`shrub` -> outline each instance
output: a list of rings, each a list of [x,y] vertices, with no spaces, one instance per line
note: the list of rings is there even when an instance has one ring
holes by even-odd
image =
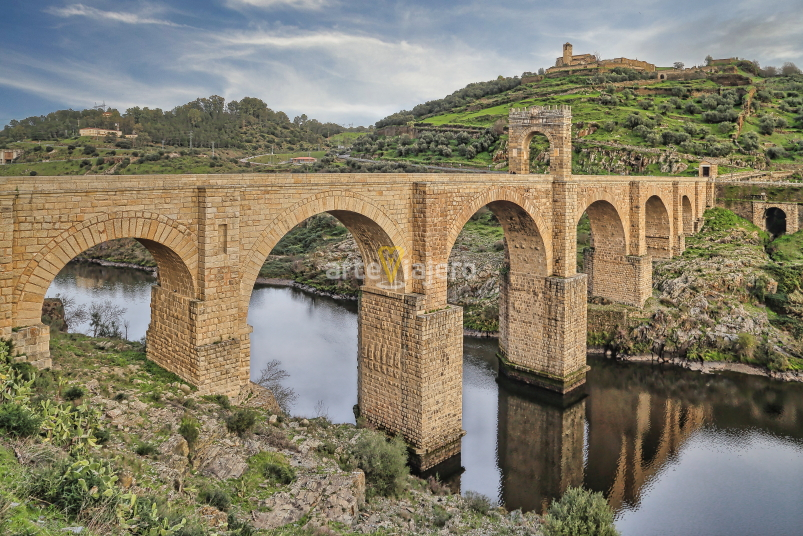
[[[40,428],[41,420],[27,408],[17,404],[9,403],[0,406],[0,430],[2,430],[7,434],[16,437],[27,437],[32,436],[38,433]]]
[[[91,155],[96,152],[96,148],[94,146],[90,145],[86,145],[83,147],[83,151],[82,151],[84,155]]]
[[[264,477],[284,485],[288,485],[294,481],[296,476],[295,471],[289,465],[278,463],[267,463],[264,467]]]
[[[142,443],[137,445],[135,449],[136,454],[140,456],[150,456],[156,453],[157,451],[156,447],[150,443]]]
[[[395,496],[404,491],[409,470],[406,464],[407,460],[407,448],[402,438],[398,436],[389,440],[380,432],[369,431],[365,430],[354,446],[353,455],[359,468],[363,470],[366,478],[368,496]]]
[[[217,489],[204,489],[199,493],[198,500],[203,503],[210,505],[222,511],[227,511],[231,504],[231,500],[228,494],[224,491]]]
[[[752,359],[759,342],[754,335],[747,333],[739,333],[736,343],[737,347],[737,352],[740,357],[745,360]]]
[[[469,490],[464,493],[463,497],[466,507],[471,510],[482,515],[487,515],[493,505],[491,499],[485,495],[474,491]]]
[[[208,401],[213,402],[219,405],[225,409],[230,409],[231,405],[229,399],[226,395],[217,394],[215,395],[205,395],[203,398]]]
[[[613,522],[613,512],[601,493],[588,491],[581,488],[569,488],[560,500],[553,502],[544,518],[543,531],[546,536],[616,536],[620,533],[615,529]]]
[[[433,515],[433,524],[437,527],[441,528],[444,527],[451,517],[451,515],[444,507],[439,505],[435,505]]]
[[[38,172],[36,171],[30,171],[29,175],[32,176],[37,176],[38,174]]]
[[[196,419],[186,416],[182,418],[178,432],[187,442],[190,449],[193,449],[200,435],[200,425]]]
[[[73,386],[64,391],[63,398],[68,401],[72,401],[80,399],[85,395],[85,391],[79,386]]]
[[[225,422],[229,432],[234,433],[241,436],[252,429],[256,422],[256,418],[257,414],[252,410],[248,409],[239,409],[227,418]]]
[[[111,438],[111,434],[108,428],[102,428],[94,431],[94,435],[96,439],[98,444],[102,445],[107,443]]]
[[[771,159],[777,159],[790,158],[791,154],[782,147],[776,146],[768,148],[766,152],[766,156]]]

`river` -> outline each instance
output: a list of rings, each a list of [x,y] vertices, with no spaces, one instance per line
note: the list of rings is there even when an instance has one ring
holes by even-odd
[[[496,340],[464,338],[463,426],[467,433],[462,442],[460,488],[478,491],[504,503],[508,509],[542,510],[569,485],[581,485],[604,493],[616,512],[616,525],[624,536],[678,536],[801,535],[803,524],[803,386],[733,373],[706,375],[676,367],[617,362],[591,357],[585,398],[565,405],[538,392],[497,379]],[[278,359],[290,376],[287,382],[299,395],[292,413],[311,417],[325,412],[334,422],[354,422],[353,407],[357,397],[357,304],[308,294],[296,289],[257,286],[253,292],[248,320],[252,327],[252,378],[269,360]],[[80,303],[106,299],[127,309],[128,339],[136,340],[144,336],[149,317],[150,288],[154,278],[142,271],[69,263],[52,284],[47,296],[68,295]],[[88,326],[71,326],[71,330],[87,332]]]

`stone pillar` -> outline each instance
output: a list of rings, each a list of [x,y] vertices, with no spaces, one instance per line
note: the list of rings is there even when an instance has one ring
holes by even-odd
[[[680,191],[680,185],[678,181],[673,181],[672,186],[672,196],[671,219],[673,231],[673,236],[671,240],[672,256],[677,256],[682,254],[685,249],[685,240],[683,214],[682,195]]]
[[[500,372],[507,377],[564,394],[582,385],[588,368],[586,364],[587,294],[586,274],[578,274],[568,277],[547,277],[510,272],[500,278]]]
[[[201,393],[220,393],[236,398],[249,379],[248,332],[241,329],[239,318],[239,291],[240,287],[239,258],[239,191],[222,188],[198,188],[196,199],[198,211],[199,267],[193,296],[182,295],[157,286],[152,292],[152,319],[148,331],[148,358],[197,385]]]
[[[577,212],[577,182],[569,180],[555,180],[552,184],[553,208],[553,275],[561,277],[570,277],[576,274],[577,242],[577,236],[575,216]]]
[[[630,186],[630,255],[641,256],[647,255],[645,220],[645,207],[642,203],[647,201],[642,199],[643,184],[638,181],[631,181]]]
[[[577,397],[559,397],[499,378],[498,398],[498,461],[502,476],[501,493],[503,501],[508,509],[533,510],[543,515],[553,500],[559,498],[568,488],[581,486],[583,482],[583,462],[586,402],[583,394]]]
[[[584,252],[584,271],[588,276],[588,296],[599,296],[615,302],[641,307],[650,296],[652,291],[652,264],[649,256],[616,255],[597,250],[593,248],[587,248]]]
[[[397,293],[380,289],[363,287],[359,304],[358,397],[359,415],[379,428],[404,437],[413,453],[412,464],[423,472],[460,452],[460,439],[464,435],[462,425],[462,308],[448,305],[433,312],[422,309],[426,301],[423,295]]]
[[[0,338],[10,338],[12,331],[14,280],[13,247],[14,233],[14,200],[12,196],[1,196],[0,201]]]

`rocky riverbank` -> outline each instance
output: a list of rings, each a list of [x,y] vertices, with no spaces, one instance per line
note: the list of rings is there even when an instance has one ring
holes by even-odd
[[[93,339],[79,334],[53,334],[54,370],[36,372],[22,364],[11,367],[2,348],[0,371],[17,382],[4,392],[15,399],[22,415],[13,423],[0,419],[0,533],[59,535],[66,530],[88,535],[128,534],[201,535],[303,534],[308,535],[359,534],[540,534],[541,519],[534,514],[506,511],[488,498],[474,494],[461,496],[433,479],[423,480],[409,475],[404,465],[406,449],[403,443],[364,426],[331,423],[325,415],[289,417],[281,411],[268,390],[255,384],[236,402],[221,396],[199,396],[194,388],[145,359],[141,345],[118,340]],[[9,404],[0,404],[0,417],[8,413]],[[31,421],[27,429],[18,423]]]

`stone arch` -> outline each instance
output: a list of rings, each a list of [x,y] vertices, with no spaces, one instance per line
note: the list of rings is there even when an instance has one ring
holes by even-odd
[[[600,199],[591,203],[584,211],[589,217],[592,233],[592,247],[610,254],[625,256],[628,250],[628,238],[619,211],[611,201]],[[582,213],[576,219],[578,223]]]
[[[197,240],[194,234],[185,226],[165,216],[146,212],[131,211],[97,216],[73,226],[54,238],[33,257],[21,274],[17,287],[19,298],[16,305],[15,322],[17,326],[26,326],[40,323],[42,304],[48,288],[55,277],[68,262],[87,249],[106,241],[123,238],[135,238],[150,251],[157,263],[159,284],[163,289],[195,299],[198,261]]]
[[[671,235],[671,224],[669,216],[669,212],[663,200],[657,195],[653,195],[647,199],[645,206],[645,234],[647,249],[649,254],[656,258],[672,258],[670,237]]]
[[[509,132],[508,147],[509,169],[511,174],[530,174],[529,168],[530,142],[536,133],[544,134],[548,139],[550,147],[550,174],[554,176],[567,176],[571,174],[571,109],[567,106],[534,106],[529,108],[517,109],[511,109],[509,113]]]
[[[683,195],[681,199],[682,211],[683,234],[686,236],[691,236],[694,232],[694,219],[693,208],[690,200],[687,195]]]
[[[787,232],[788,224],[786,211],[779,207],[770,207],[766,209],[764,216],[764,229],[775,237],[788,233]]]
[[[523,258],[531,258],[536,261],[533,269],[540,275],[546,276],[552,272],[552,254],[551,229],[533,204],[514,190],[506,188],[493,188],[479,194],[469,201],[461,212],[453,221],[447,235],[445,253],[447,259],[463,227],[474,214],[483,207],[488,206],[498,218],[505,232],[506,248],[516,250],[515,259],[510,259],[512,271],[514,263],[523,262]],[[530,255],[533,250],[542,252],[542,255]]]
[[[382,256],[394,253],[383,248],[401,248],[406,259],[412,254],[408,242],[399,229],[380,207],[367,198],[353,193],[327,191],[302,199],[284,211],[267,225],[247,254],[243,266],[241,287],[244,309],[246,311],[251,292],[262,265],[281,238],[296,226],[311,216],[325,212],[331,214],[344,224],[356,239],[364,263],[375,263],[382,266]],[[409,275],[409,263],[403,261],[393,282],[388,281],[385,270],[380,270],[380,279],[375,286],[394,288],[398,292],[405,292]],[[385,262],[393,260],[386,257]]]

